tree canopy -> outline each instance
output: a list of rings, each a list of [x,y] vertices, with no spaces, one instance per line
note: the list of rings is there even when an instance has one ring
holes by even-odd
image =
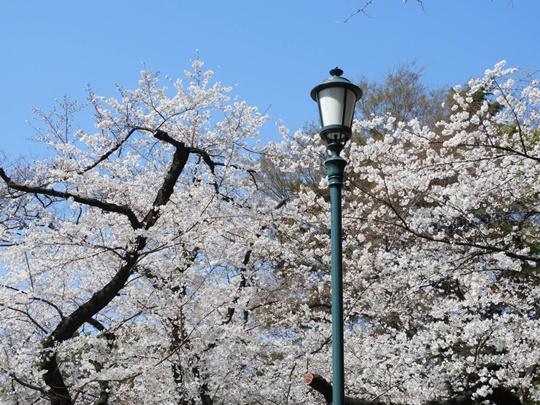
[[[108,99],[89,93],[95,128],[79,129],[74,120],[79,105],[66,98],[58,110],[43,114],[42,139],[52,150],[49,158],[27,164],[4,161],[0,166],[0,347],[0,399],[1,403],[102,404],[312,404],[328,402],[331,364],[329,278],[329,204],[322,164],[327,151],[312,131],[284,132],[284,141],[257,147],[256,138],[267,117],[232,96],[197,60],[185,80],[169,81],[169,90],[161,85],[156,74],[144,71],[137,90],[119,89],[119,99]],[[539,142],[540,86],[534,75],[499,64],[483,77],[451,90],[434,118],[398,113],[382,101],[365,114],[360,111],[354,125],[357,136],[347,147],[348,166],[344,200],[344,280],[346,389],[350,404],[539,404],[540,318]],[[429,95],[418,102],[430,103],[429,91],[414,81],[418,94]]]

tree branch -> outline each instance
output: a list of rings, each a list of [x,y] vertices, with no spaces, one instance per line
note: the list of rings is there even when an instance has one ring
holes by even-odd
[[[111,203],[107,203],[94,198],[82,197],[66,191],[59,191],[54,189],[18,184],[12,181],[2,168],[0,168],[0,176],[9,188],[26,193],[51,196],[67,200],[72,199],[76,202],[89,206],[99,208],[104,211],[109,212],[114,212],[126,216],[134,229],[139,229],[141,226],[136,216],[128,207]]]
[[[132,128],[124,138],[118,141],[119,142],[115,145],[92,164],[78,171],[78,174],[82,174],[86,172],[91,170],[97,166],[102,162],[106,160],[124,144],[131,136],[135,131],[140,130],[147,130],[143,128],[137,127],[136,128]]]
[[[362,13],[363,14],[368,17],[371,17],[367,14],[366,9],[372,4],[373,0],[368,0],[370,1],[366,1],[364,5],[352,14],[341,23],[346,23],[352,18],[358,14]],[[418,4],[419,3],[422,8],[423,11],[424,9],[423,0],[417,0]],[[403,0],[404,3],[408,2],[406,1],[408,0]]]
[[[155,134],[156,138],[171,144],[176,148],[171,164],[165,177],[163,183],[156,196],[153,203],[152,209],[148,212],[143,221],[145,229],[151,228],[156,222],[159,217],[159,207],[166,205],[174,191],[174,188],[188,160],[190,153],[190,149],[185,146],[183,142],[176,141],[163,131],[157,130]]]
[[[475,248],[486,252],[497,253],[502,253],[511,258],[526,261],[530,261],[536,263],[540,263],[540,257],[516,253],[511,251],[505,247],[500,247],[469,242],[462,242],[451,239],[439,238],[416,230],[411,227],[404,216],[399,211],[397,207],[390,200],[386,200],[371,193],[355,183],[355,184],[364,194],[386,206],[394,213],[397,222],[387,222],[388,224],[400,228],[414,236],[426,240],[442,244],[473,248]]]

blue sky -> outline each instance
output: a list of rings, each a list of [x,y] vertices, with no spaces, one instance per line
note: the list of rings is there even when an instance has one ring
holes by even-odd
[[[511,65],[535,70],[540,68],[540,0],[494,0],[424,0],[425,11],[413,0],[405,4],[400,0],[374,0],[368,11],[370,17],[359,14],[344,24],[339,23],[364,4],[365,0],[196,0],[102,0],[84,1],[0,0],[0,149],[11,158],[38,153],[37,144],[26,139],[34,135],[34,129],[25,121],[32,118],[32,106],[48,109],[66,93],[77,99],[84,99],[87,82],[99,95],[116,96],[115,84],[130,88],[135,87],[144,62],[147,68],[175,78],[180,77],[197,55],[224,85],[238,85],[235,91],[240,98],[270,114],[272,122],[263,129],[263,141],[279,139],[273,122],[280,119],[293,130],[316,118],[316,106],[309,96],[310,89],[328,76],[328,70],[337,65],[345,71],[344,76],[352,80],[364,75],[371,79],[380,79],[384,73],[398,64],[413,60],[428,67],[426,81],[433,85],[453,85],[465,82],[470,77],[482,75],[485,70],[504,58]]]

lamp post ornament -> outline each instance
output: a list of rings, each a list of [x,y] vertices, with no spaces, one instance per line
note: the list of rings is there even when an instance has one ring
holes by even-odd
[[[346,143],[352,136],[352,124],[355,105],[362,95],[362,90],[348,80],[341,77],[343,70],[337,68],[330,70],[331,77],[322,82],[311,91],[311,96],[318,104],[321,123],[320,136],[326,143],[331,155],[325,162],[327,169],[330,191],[331,213],[331,276],[332,298],[332,355],[333,405],[343,405],[344,399],[343,298],[342,242],[342,207],[341,199],[344,171],[347,162],[340,154]]]

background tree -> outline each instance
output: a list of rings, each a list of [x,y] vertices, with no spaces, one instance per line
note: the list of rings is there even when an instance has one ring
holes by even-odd
[[[453,93],[452,114],[432,129],[418,120],[399,122],[390,116],[357,122],[359,131],[383,128],[382,136],[370,138],[363,144],[350,144],[347,207],[344,212],[346,351],[346,368],[351,394],[360,404],[375,400],[381,403],[434,404],[448,403],[465,404],[481,403],[512,404],[538,403],[537,366],[539,356],[536,338],[539,326],[537,316],[538,286],[538,141],[538,80],[528,74],[499,64],[482,79],[471,80],[465,89],[457,87]],[[322,220],[310,206],[325,206],[320,212],[330,212],[325,200],[305,198],[294,208],[314,217],[303,222],[319,224]],[[313,371],[324,376],[329,370],[312,366]],[[301,155],[294,155],[293,162],[302,159]],[[309,163],[306,156],[300,165]]]
[[[418,120],[422,125],[426,125],[432,128],[442,119],[448,116],[449,112],[446,106],[451,92],[449,88],[435,87],[430,87],[423,82],[427,67],[419,66],[414,61],[398,65],[385,73],[382,81],[378,82],[362,77],[358,84],[364,91],[363,97],[358,101],[355,117],[359,120],[368,120],[374,117],[390,116],[401,122],[407,122],[414,119]]]

